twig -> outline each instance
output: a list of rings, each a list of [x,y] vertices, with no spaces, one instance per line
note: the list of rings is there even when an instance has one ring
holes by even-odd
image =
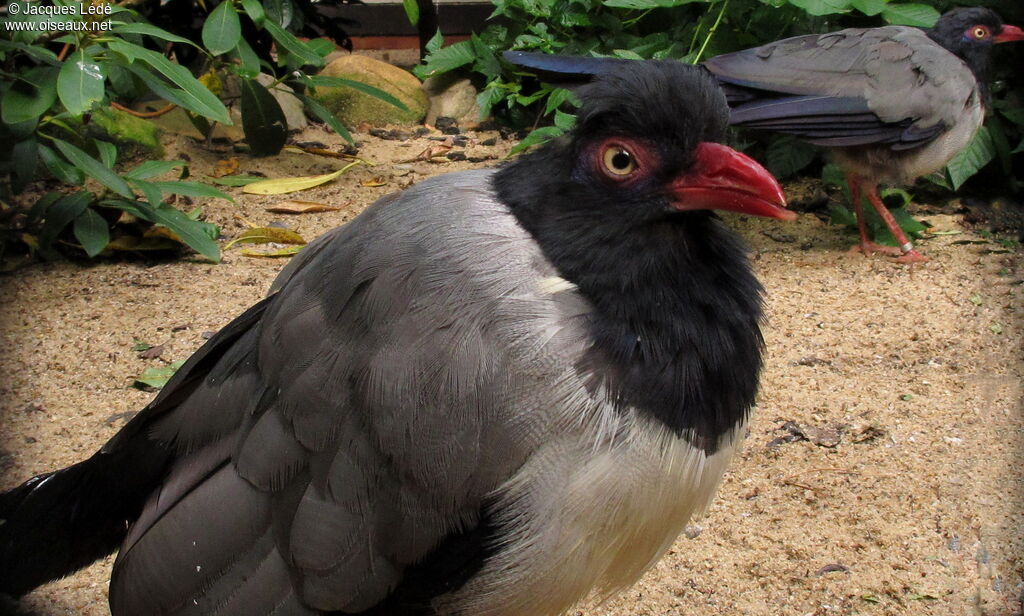
[[[724,0],[722,7],[716,19],[697,54],[693,60],[694,65],[695,64],[699,63],[700,59],[707,47],[712,37],[714,36],[727,8],[729,0]]]
[[[150,112],[142,112],[136,111],[114,101],[109,104],[114,108],[134,116],[142,118],[152,118],[161,116],[173,110],[177,105],[173,103],[170,103],[162,109]]]

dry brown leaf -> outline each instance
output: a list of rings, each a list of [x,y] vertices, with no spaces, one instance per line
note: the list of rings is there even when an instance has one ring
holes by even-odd
[[[334,211],[342,210],[342,208],[318,202],[297,200],[288,200],[265,208],[267,212],[289,214],[301,214]]]
[[[293,230],[277,227],[260,227],[248,229],[223,247],[225,251],[235,244],[242,243],[254,243],[258,244],[269,243],[292,244],[306,244],[306,240],[300,235]]]
[[[407,163],[425,161],[430,161],[432,158],[444,155],[452,149],[452,145],[444,144],[440,144],[432,145],[421,152],[411,159],[402,160],[397,162],[403,163]]]
[[[211,174],[212,177],[220,178],[237,172],[239,168],[239,161],[237,157],[233,157],[217,161],[215,168]]]

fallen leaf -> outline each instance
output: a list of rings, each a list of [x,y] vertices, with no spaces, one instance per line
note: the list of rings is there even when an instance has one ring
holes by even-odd
[[[334,180],[353,166],[360,164],[358,159],[336,171],[325,175],[269,179],[251,183],[242,188],[243,192],[250,194],[259,194],[263,195],[282,194],[308,189]]]
[[[397,161],[401,163],[407,163],[425,161],[430,161],[432,158],[445,155],[452,149],[452,146],[448,144],[435,144],[437,145],[432,145],[421,152],[411,159]]]
[[[271,243],[292,244],[307,244],[306,240],[300,235],[293,230],[275,227],[259,227],[246,230],[233,240],[223,247],[225,251],[236,244],[242,243],[259,244]]]
[[[236,156],[231,158],[218,160],[211,175],[214,177],[218,178],[233,174],[239,170],[239,160]]]
[[[135,378],[133,386],[141,389],[150,388],[159,389],[166,385],[166,384],[178,369],[184,364],[184,360],[178,360],[164,366],[146,368],[141,375]]]
[[[163,344],[159,345],[153,346],[139,352],[138,357],[142,359],[155,359],[160,357],[166,347]]]
[[[827,573],[834,572],[847,572],[850,570],[847,566],[837,563],[832,563],[822,567],[817,571],[815,575],[819,577]]]
[[[367,180],[363,180],[360,184],[364,187],[378,187],[383,186],[387,183],[386,179],[382,176],[378,176]]]
[[[279,249],[268,251],[260,251],[249,249],[244,249],[240,251],[240,254],[250,257],[269,258],[274,258],[289,257],[295,255],[305,247],[300,245],[293,245]]]
[[[220,178],[210,178],[214,183],[225,186],[234,187],[246,186],[247,185],[259,181],[265,180],[265,177],[242,175],[237,175]]]
[[[290,200],[281,202],[277,204],[266,208],[266,211],[274,213],[295,214],[301,214],[332,211],[338,211],[342,208],[318,202],[297,200]]]

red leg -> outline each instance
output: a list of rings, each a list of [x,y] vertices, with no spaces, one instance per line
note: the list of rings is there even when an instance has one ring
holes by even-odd
[[[847,180],[856,217],[860,236],[860,243],[850,248],[850,252],[858,251],[867,256],[873,253],[878,252],[895,256],[902,254],[899,249],[880,245],[872,241],[868,237],[861,199],[861,181],[853,172],[847,175]],[[874,186],[870,186],[868,190],[869,197],[875,191]]]
[[[877,187],[872,185],[867,192],[867,197],[869,201],[881,217],[899,244],[899,250],[903,251],[903,255],[896,260],[903,263],[925,262],[929,259],[917,252],[900,227],[895,219],[883,203],[877,192]]]

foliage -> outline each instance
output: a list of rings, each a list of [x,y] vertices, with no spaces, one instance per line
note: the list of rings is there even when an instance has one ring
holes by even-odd
[[[239,81],[242,124],[253,155],[275,155],[286,142],[287,128],[283,113],[271,90],[294,89],[310,111],[351,141],[348,131],[324,108],[300,93],[322,85],[355,87],[402,108],[402,103],[380,90],[361,83],[311,75],[306,71],[320,67],[335,45],[324,39],[302,42],[286,28],[290,0],[264,4],[256,0],[225,0],[212,6],[196,42],[147,22],[134,10],[101,1],[53,0],[59,14],[37,14],[26,9],[39,3],[33,0],[14,0],[8,9],[12,25],[0,40],[0,171],[8,177],[0,186],[3,203],[0,243],[21,242],[46,259],[58,256],[57,246],[78,246],[90,257],[117,246],[142,247],[138,242],[118,243],[110,231],[117,222],[147,221],[170,230],[162,237],[184,243],[211,260],[218,261],[217,229],[169,206],[166,195],[230,198],[223,192],[205,185],[183,181],[188,172],[182,162],[149,160],[128,171],[115,170],[118,147],[107,138],[94,138],[85,134],[92,110],[145,96],[153,94],[185,110],[198,129],[208,136],[214,123],[232,124],[228,110],[218,96],[230,81]],[[80,189],[49,191],[26,212],[16,212],[5,204],[35,181],[49,177]],[[277,54],[257,54],[242,32],[247,28],[273,40]],[[174,57],[196,56],[200,77],[162,52],[173,45]],[[157,182],[150,178],[181,168],[179,181]],[[99,185],[85,188],[87,178]]]

